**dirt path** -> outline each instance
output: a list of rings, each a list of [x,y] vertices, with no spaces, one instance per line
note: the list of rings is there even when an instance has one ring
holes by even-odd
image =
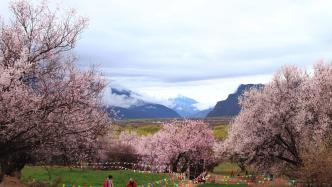
[[[16,178],[7,176],[6,176],[2,179],[4,180],[0,183],[0,187],[26,187],[26,185],[22,184],[20,180]]]

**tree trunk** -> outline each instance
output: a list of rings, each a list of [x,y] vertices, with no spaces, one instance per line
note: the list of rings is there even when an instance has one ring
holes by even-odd
[[[172,162],[172,171],[175,172],[182,172],[180,173],[186,172],[186,171],[188,167],[188,165],[190,161],[188,157],[188,156],[187,152],[183,152],[185,153],[180,153],[176,159]]]
[[[245,162],[241,160],[237,162],[237,164],[241,171],[239,172],[243,172],[242,173],[247,171],[246,168]]]
[[[24,167],[25,165],[28,161],[28,155],[23,153],[15,153],[15,154],[5,157],[7,158],[2,158],[0,159],[1,173],[8,176],[15,177],[19,179],[20,179],[21,175],[21,171]]]

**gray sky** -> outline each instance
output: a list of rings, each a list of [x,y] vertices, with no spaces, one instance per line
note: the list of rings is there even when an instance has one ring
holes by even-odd
[[[99,64],[100,69],[110,81],[110,85],[119,85],[158,100],[175,96],[179,94],[194,98],[200,102],[203,107],[212,106],[219,100],[223,99],[241,83],[264,83],[269,81],[273,73],[284,64],[294,64],[304,67],[309,67],[314,63],[320,60],[330,61],[332,57],[332,1],[308,0],[280,0],[276,1],[264,0],[235,0],[229,1],[215,0],[63,0],[55,0],[65,7],[69,6],[77,9],[78,13],[89,18],[90,22],[88,29],[83,34],[76,51],[80,59],[80,66],[84,67],[90,64]],[[0,15],[7,9],[8,0],[0,0]]]

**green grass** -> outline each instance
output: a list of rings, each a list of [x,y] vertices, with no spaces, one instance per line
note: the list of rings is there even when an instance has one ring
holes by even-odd
[[[119,135],[122,131],[133,131],[137,132],[137,134],[141,136],[145,136],[153,134],[159,131],[162,127],[161,125],[153,124],[145,124],[135,125],[129,124],[131,125],[119,125],[114,127],[117,133],[115,134]],[[228,134],[228,125],[217,125],[212,128],[214,136],[219,140],[222,140],[226,138]]]
[[[214,127],[213,128],[213,133],[215,138],[221,140],[225,139],[227,137],[228,133],[228,127],[230,126],[226,125],[219,125]]]
[[[123,131],[135,131],[138,135],[143,136],[145,136],[153,134],[157,132],[161,129],[161,126],[159,125],[148,124],[144,125],[137,125],[139,126],[134,125],[116,126],[115,125],[114,130],[116,130],[116,135],[118,135]]]
[[[85,184],[88,186],[92,185],[93,186],[102,186],[104,180],[108,175],[112,175],[113,177],[114,186],[125,186],[131,176],[136,181],[138,185],[145,184],[159,180],[168,177],[164,174],[159,174],[139,173],[131,171],[117,170],[113,170],[105,171],[107,170],[77,169],[71,169],[63,167],[53,167],[49,169],[51,174],[51,184],[59,177],[61,178],[61,184],[69,184],[73,185],[74,184],[83,186]],[[26,166],[22,172],[22,180],[27,183],[33,181],[33,180],[41,182],[49,182],[48,174],[44,167],[40,167]]]
[[[200,187],[247,187],[247,185],[243,184],[218,184],[206,183],[208,184],[204,184],[197,186]]]
[[[142,126],[138,126],[136,129],[137,134],[140,135],[146,136],[147,135],[153,134],[157,132],[161,129],[161,126],[159,125],[146,125]]]
[[[161,124],[173,121],[175,119],[129,119],[127,120],[117,121],[113,126],[116,133],[118,135],[123,131],[136,131],[139,135],[144,136],[156,133],[157,132],[162,128]],[[222,140],[226,138],[227,137],[228,127],[227,123],[228,125],[230,122],[231,118],[207,118],[203,120],[208,123],[209,123],[213,130],[214,135],[217,139]]]

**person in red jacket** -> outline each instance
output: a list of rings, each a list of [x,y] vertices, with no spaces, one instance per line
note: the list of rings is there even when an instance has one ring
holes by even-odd
[[[137,185],[135,181],[134,181],[131,177],[129,181],[126,186],[127,187],[137,187]]]
[[[109,187],[109,181],[107,177],[104,181],[103,187]]]
[[[103,187],[114,187],[112,177],[112,175],[109,175],[108,178],[105,179]]]

